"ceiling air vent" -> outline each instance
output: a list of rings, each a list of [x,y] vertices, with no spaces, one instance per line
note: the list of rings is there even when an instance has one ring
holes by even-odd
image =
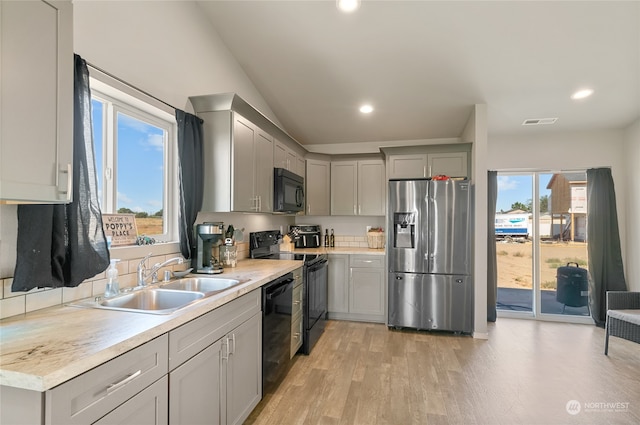
[[[537,125],[547,125],[554,124],[557,120],[559,118],[543,118],[539,119],[527,119],[523,121],[522,125],[526,126]]]

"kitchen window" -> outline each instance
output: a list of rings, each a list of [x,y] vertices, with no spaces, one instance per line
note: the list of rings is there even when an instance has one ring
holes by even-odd
[[[93,131],[99,199],[103,213],[130,213],[135,215],[138,234],[160,241],[177,241],[177,206],[175,189],[177,180],[176,149],[176,123],[173,115],[146,102],[142,98],[130,95],[93,78],[91,78]]]

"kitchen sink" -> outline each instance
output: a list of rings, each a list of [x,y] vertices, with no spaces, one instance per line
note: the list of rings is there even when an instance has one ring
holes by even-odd
[[[196,301],[205,297],[205,293],[193,291],[154,288],[134,291],[98,301],[95,306],[97,308],[110,309],[123,311],[140,312],[158,314],[169,314]]]
[[[224,290],[241,283],[240,280],[224,278],[200,277],[185,277],[162,285],[161,288],[183,291],[195,291],[207,294]]]

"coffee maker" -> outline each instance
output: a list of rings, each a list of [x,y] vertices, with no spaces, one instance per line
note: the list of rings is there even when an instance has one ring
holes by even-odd
[[[196,250],[196,255],[192,260],[192,265],[194,273],[211,274],[215,274],[222,273],[223,268],[219,261],[214,254],[213,250],[218,248],[224,240],[223,227],[223,222],[206,222],[195,226]]]

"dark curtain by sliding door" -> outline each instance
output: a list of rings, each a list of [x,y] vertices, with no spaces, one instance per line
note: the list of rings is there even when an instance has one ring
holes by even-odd
[[[194,224],[203,202],[204,173],[203,152],[203,120],[196,116],[176,109],[176,118],[178,125],[179,180],[180,201],[179,216],[179,230],[181,254],[187,259],[192,259],[192,250],[195,246],[194,233]]]
[[[597,326],[604,326],[606,319],[606,291],[627,291],[623,269],[617,215],[615,190],[610,168],[600,168],[587,170],[587,208],[588,262],[590,277],[590,306],[591,314]]]
[[[493,322],[497,320],[497,265],[495,227],[495,218],[498,192],[497,177],[497,171],[488,171],[488,199],[487,232],[488,230],[487,239],[487,320]]]

